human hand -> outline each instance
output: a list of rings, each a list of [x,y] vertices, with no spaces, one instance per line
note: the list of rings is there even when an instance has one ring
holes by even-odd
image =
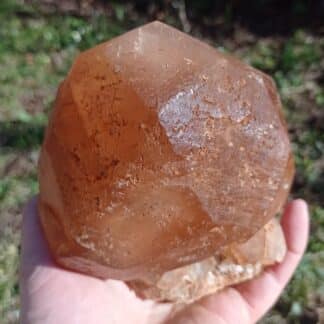
[[[304,252],[307,243],[309,223],[307,206],[303,200],[296,200],[288,205],[284,213],[282,224],[286,239],[288,250],[282,263],[269,267],[257,278],[206,297],[195,303],[186,307],[174,315],[171,304],[156,303],[150,300],[142,300],[133,293],[124,282],[113,280],[102,280],[62,269],[54,263],[50,255],[39,224],[35,198],[27,206],[24,212],[23,221],[20,287],[21,291],[21,320],[23,324],[49,324],[54,323],[85,324],[136,324],[196,324],[200,323],[229,324],[240,323],[245,324],[254,323],[264,315],[275,302],[295,270]]]

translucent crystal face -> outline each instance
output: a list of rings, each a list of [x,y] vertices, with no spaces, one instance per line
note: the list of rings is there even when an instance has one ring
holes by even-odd
[[[52,252],[57,261],[64,266],[101,277],[111,277],[119,279],[137,279],[153,273],[159,273],[206,258],[220,248],[235,242],[244,242],[266,224],[280,208],[287,196],[294,170],[286,128],[281,113],[281,106],[272,79],[230,56],[221,53],[205,44],[161,23],[155,22],[136,29],[79,55],[59,90],[42,150],[39,169],[40,187],[40,214],[43,227]]]

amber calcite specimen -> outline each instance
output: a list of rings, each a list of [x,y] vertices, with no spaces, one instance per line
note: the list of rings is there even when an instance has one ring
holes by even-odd
[[[58,263],[70,269],[100,277],[140,282],[157,282],[162,275],[175,269],[206,260],[220,251],[229,251],[227,255],[240,255],[242,264],[247,249],[243,246],[272,219],[286,200],[294,170],[287,132],[275,86],[271,78],[234,58],[159,22],[153,22],[80,54],[59,89],[42,149],[39,167],[40,193],[39,206],[41,222],[52,253]]]

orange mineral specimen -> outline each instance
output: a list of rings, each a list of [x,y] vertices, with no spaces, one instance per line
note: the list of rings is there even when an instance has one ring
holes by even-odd
[[[254,270],[263,265],[278,261],[276,254],[282,255],[285,247],[280,226],[274,232],[278,239],[269,239],[271,248],[280,252],[269,252],[270,262],[262,250],[253,254],[246,245],[251,239],[264,240],[262,234],[286,200],[294,172],[288,136],[275,86],[271,78],[238,60],[162,23],[153,22],[82,53],[78,56],[65,80],[60,86],[42,149],[39,167],[40,193],[39,206],[41,223],[55,260],[64,267],[99,277],[157,284],[174,269],[181,271],[187,266],[207,262],[221,250],[222,256],[240,264],[254,263]],[[159,297],[172,300],[172,296]]]

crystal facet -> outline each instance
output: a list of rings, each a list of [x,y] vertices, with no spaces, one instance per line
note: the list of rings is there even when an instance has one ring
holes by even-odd
[[[214,262],[218,251],[224,251],[239,263],[266,264],[276,262],[276,240],[269,240],[271,246],[267,263],[264,251],[252,251],[246,241],[250,239],[262,240],[266,237],[262,228],[271,221],[286,200],[294,170],[286,127],[281,112],[281,105],[272,79],[240,61],[161,23],[153,22],[80,54],[59,90],[42,149],[39,168],[40,190],[39,208],[42,225],[52,253],[58,263],[68,268],[100,277],[157,283],[160,277],[174,269],[200,262]],[[279,254],[283,251],[284,243],[277,248]]]

